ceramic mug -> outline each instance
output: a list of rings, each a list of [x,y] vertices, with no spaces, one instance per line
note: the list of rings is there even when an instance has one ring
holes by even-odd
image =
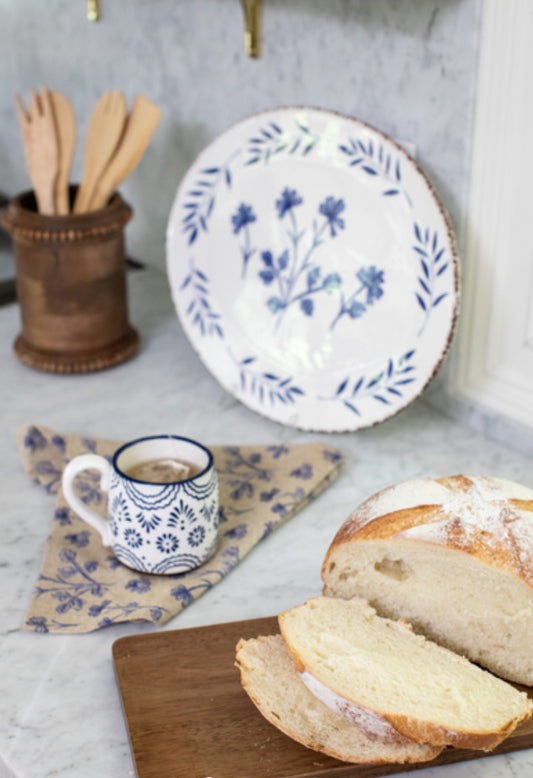
[[[163,435],[143,438],[126,443],[117,450],[110,462],[103,457],[95,454],[80,455],[69,462],[63,473],[62,486],[66,500],[75,512],[101,534],[104,545],[112,548],[118,559],[130,568],[147,573],[171,574],[182,573],[198,567],[215,552],[218,532],[218,480],[212,453],[206,447],[190,439],[172,435]],[[107,521],[86,505],[78,496],[73,487],[75,476],[85,469],[98,469],[101,474],[101,489],[108,492]],[[185,462],[192,469],[188,478],[167,483],[156,483],[139,479],[128,474],[140,464],[163,459]]]

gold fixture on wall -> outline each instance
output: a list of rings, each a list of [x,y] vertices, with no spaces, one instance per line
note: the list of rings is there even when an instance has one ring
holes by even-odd
[[[244,13],[245,29],[245,45],[247,54],[252,58],[258,58],[260,55],[260,28],[261,0],[242,0]]]
[[[99,0],[87,0],[87,19],[90,21],[97,21],[100,17]]]
[[[245,48],[248,55],[252,58],[259,58],[260,54],[261,34],[261,6],[262,0],[241,0],[244,14],[245,34]],[[94,22],[100,20],[100,13],[99,0],[86,0],[87,6],[87,10],[86,14],[89,21]]]

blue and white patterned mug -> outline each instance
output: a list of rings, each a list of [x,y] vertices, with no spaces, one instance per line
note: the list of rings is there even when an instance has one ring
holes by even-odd
[[[204,446],[190,439],[172,435],[162,435],[138,439],[125,444],[117,450],[110,462],[97,454],[80,455],[69,462],[63,473],[62,485],[65,498],[75,512],[101,534],[104,545],[112,548],[118,559],[129,567],[145,573],[174,574],[186,572],[197,567],[209,558],[215,551],[218,532],[218,480],[212,453]],[[101,474],[101,489],[108,492],[107,521],[84,503],[74,491],[74,478],[80,471],[97,468]],[[133,478],[131,474],[139,464],[162,459],[187,463],[191,470],[190,477],[168,483],[156,483]]]

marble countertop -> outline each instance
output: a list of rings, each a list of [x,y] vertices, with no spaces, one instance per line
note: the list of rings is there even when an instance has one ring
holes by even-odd
[[[16,429],[30,421],[63,432],[122,439],[168,431],[195,437],[208,444],[293,443],[322,439],[344,450],[348,465],[337,482],[297,516],[263,541],[220,583],[165,626],[166,630],[272,615],[320,592],[320,565],[325,552],[339,525],[360,501],[386,485],[412,477],[447,475],[460,472],[496,475],[527,483],[532,481],[530,460],[452,420],[419,399],[401,414],[372,429],[341,435],[321,435],[299,432],[255,415],[222,389],[203,366],[184,337],[172,305],[165,275],[153,269],[129,273],[130,319],[141,335],[141,348],[132,360],[111,370],[84,376],[58,376],[36,372],[17,362],[11,345],[19,330],[19,312],[16,303],[0,309],[1,398],[4,422],[2,441],[2,510],[0,516],[0,587],[2,606],[0,635],[0,778],[135,776],[112,660],[112,643],[120,637],[154,630],[151,625],[131,624],[108,627],[86,635],[41,635],[22,629],[51,523],[55,498],[28,480],[20,464],[15,438]],[[533,749],[459,764],[402,773],[420,778],[529,778],[533,770]]]

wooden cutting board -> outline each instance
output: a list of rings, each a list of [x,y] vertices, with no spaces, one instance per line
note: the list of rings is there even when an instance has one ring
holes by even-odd
[[[198,628],[152,633],[118,639],[113,646],[113,657],[138,778],[371,778],[486,756],[483,752],[449,748],[444,750],[433,762],[416,765],[348,765],[308,749],[293,741],[267,722],[257,710],[241,687],[239,671],[234,665],[235,647],[239,639],[278,633],[277,618],[263,618]],[[533,722],[528,721],[492,753],[501,753],[533,747]]]

